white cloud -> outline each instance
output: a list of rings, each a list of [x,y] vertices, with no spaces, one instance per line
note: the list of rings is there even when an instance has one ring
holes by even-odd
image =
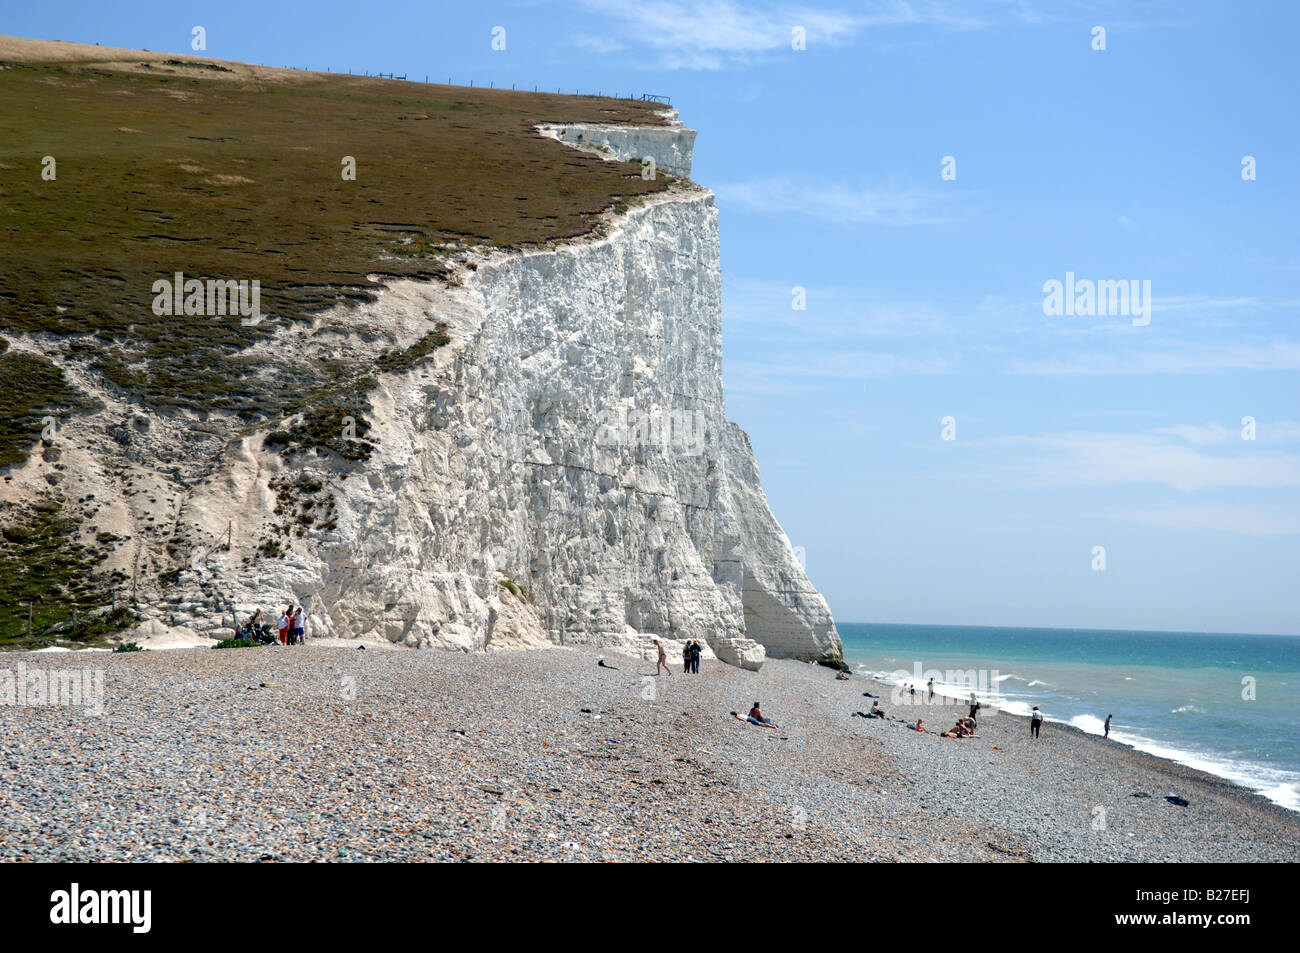
[[[806,182],[778,176],[716,186],[714,190],[724,211],[728,204],[769,214],[798,215],[839,224],[904,226],[948,224],[959,218],[950,210],[951,194],[915,188],[870,188],[831,183]]]
[[[1209,505],[1165,506],[1156,508],[1119,510],[1109,514],[1110,518],[1132,523],[1173,529],[1208,530],[1253,535],[1287,535],[1300,533],[1300,514],[1294,510],[1276,506],[1253,506],[1245,504],[1215,504]]]
[[[1051,376],[1161,374],[1205,374],[1240,370],[1263,371],[1300,371],[1300,346],[1290,341],[1274,341],[1263,345],[1214,346],[1190,346],[1155,348],[1134,347],[1122,353],[1084,353],[1063,359],[1029,360],[1013,361],[1008,368],[1014,373]]]
[[[1195,445],[1203,446],[1216,445],[1234,445],[1243,443],[1242,427],[1224,425],[1219,423],[1208,423],[1199,425],[1179,425],[1167,427],[1153,428],[1153,433],[1175,436]],[[1257,420],[1255,430],[1257,443],[1280,443],[1300,440],[1300,422]]]
[[[611,20],[611,30],[626,44],[650,49],[656,62],[643,65],[672,69],[718,70],[730,64],[747,64],[762,55],[791,50],[792,29],[797,26],[805,30],[808,47],[839,45],[869,28],[926,24],[952,30],[978,29],[986,25],[982,20],[960,13],[943,3],[891,0],[869,4],[861,10],[826,10],[798,4],[744,6],[731,0],[585,0],[584,7]]]
[[[1028,454],[1010,465],[1035,485],[1165,485],[1183,492],[1216,487],[1300,487],[1300,456],[1260,449],[1258,444],[1242,441],[1243,447],[1229,455],[1209,455],[1161,435],[1069,432],[1054,434],[998,438],[980,443],[984,446],[1024,449]]]
[[[803,358],[794,356],[774,361],[726,360],[724,371],[727,394],[766,395],[787,395],[808,391],[817,381],[883,379],[906,375],[931,375],[948,373],[953,367],[952,363],[943,357],[910,358],[888,353],[863,351],[816,352]]]

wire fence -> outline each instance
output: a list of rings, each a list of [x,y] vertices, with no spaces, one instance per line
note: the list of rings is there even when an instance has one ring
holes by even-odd
[[[647,93],[607,93],[599,89],[595,92],[574,88],[571,93],[566,87],[555,87],[555,94],[597,98],[610,98],[644,102],[652,102],[671,107],[671,100],[669,96]],[[361,76],[401,81],[421,82],[418,78],[412,79],[406,74],[364,71],[358,74],[348,67],[347,75]],[[430,74],[424,74],[423,83],[429,85],[465,86],[467,88],[486,89],[498,89],[492,80],[486,88],[471,79],[467,84],[454,82],[450,75],[445,84],[430,79]],[[530,91],[536,93],[550,93],[552,88],[536,83]],[[513,82],[508,88],[512,91],[529,91],[526,84],[521,86]],[[298,69],[304,71],[313,71],[306,67],[281,67],[287,69]],[[332,73],[332,68],[327,66],[325,72]],[[505,90],[504,84],[500,89]]]

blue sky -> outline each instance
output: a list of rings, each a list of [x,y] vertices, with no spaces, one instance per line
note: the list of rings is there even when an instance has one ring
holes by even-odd
[[[51,1],[6,13],[4,32],[187,53],[192,25],[205,26],[210,56],[280,65],[393,72],[441,81],[665,94],[699,132],[693,177],[718,193],[723,249],[725,374],[729,415],[751,433],[772,506],[839,620],[1300,633],[1300,187],[1300,136],[1296,121],[1298,4],[1017,0],[738,4],[713,0],[592,0],[578,3],[268,2],[90,4]],[[1070,272],[1080,279],[1150,281],[1153,310],[1145,327],[1125,315],[1045,316],[1043,284]],[[506,50],[491,50],[492,27],[506,27]],[[792,309],[793,287],[806,288],[807,310]],[[1242,180],[1242,157],[1255,157],[1256,179]],[[791,49],[793,27],[806,30],[806,50]],[[1256,440],[1241,439],[1245,416],[1254,417]],[[955,159],[956,179],[941,178],[944,156]],[[955,440],[941,439],[945,416],[955,418]],[[1095,26],[1105,27],[1105,51],[1093,50]],[[1093,569],[1095,546],[1105,547],[1106,570]]]

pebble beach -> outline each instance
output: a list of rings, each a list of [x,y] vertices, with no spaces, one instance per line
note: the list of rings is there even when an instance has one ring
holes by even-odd
[[[1300,859],[1300,817],[1226,781],[1051,722],[1034,741],[1023,718],[983,711],[977,738],[953,740],[908,730],[906,721],[947,727],[964,709],[946,705],[895,708],[887,686],[799,662],[770,660],[756,673],[705,660],[698,675],[653,676],[654,662],[596,650],[560,648],[472,655],[309,643],[299,647],[4,656],[0,669],[103,670],[103,708],[0,704],[0,859],[7,861],[995,861],[1282,862]],[[762,729],[731,718],[757,699],[780,730]],[[862,692],[880,695],[888,720],[857,718],[872,703]],[[1186,799],[1185,808],[1165,801],[1167,793]]]

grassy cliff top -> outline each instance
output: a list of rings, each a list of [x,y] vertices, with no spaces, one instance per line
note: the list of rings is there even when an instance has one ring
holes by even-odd
[[[518,247],[590,232],[598,212],[666,185],[641,179],[638,166],[579,153],[533,131],[538,122],[663,123],[654,103],[468,88],[259,67],[195,57],[0,37],[0,330],[82,336],[76,352],[110,354],[99,366],[110,380],[143,402],[160,406],[209,406],[238,383],[239,371],[220,365],[269,329],[242,326],[237,318],[154,316],[152,282],[182,271],[188,278],[261,281],[263,313],[293,320],[344,298],[366,295],[368,274],[440,278],[452,248],[466,243]],[[342,178],[344,156],[355,159],[355,181]],[[46,156],[53,157],[55,179],[42,178]]]

